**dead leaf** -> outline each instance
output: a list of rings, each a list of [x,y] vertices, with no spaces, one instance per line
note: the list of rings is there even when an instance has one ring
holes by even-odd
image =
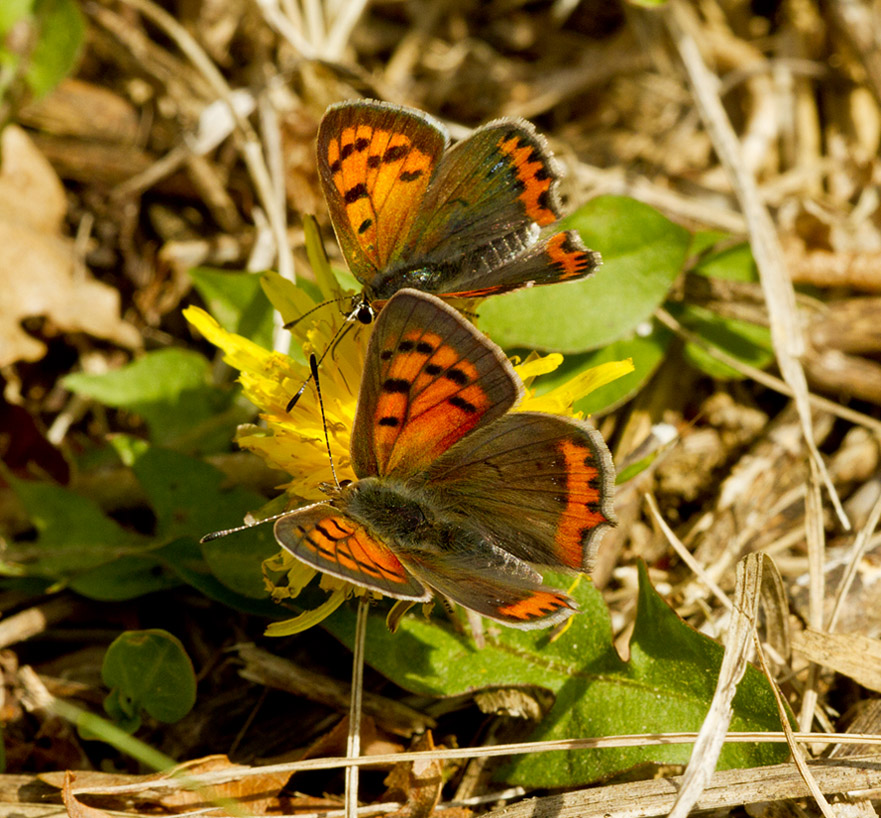
[[[99,809],[81,803],[74,795],[72,789],[75,778],[69,770],[65,772],[65,779],[62,788],[62,798],[68,814],[72,818],[110,818],[109,814]]]
[[[66,208],[64,192],[52,168],[19,127],[7,126],[0,137],[0,270],[4,271],[4,296],[0,304],[0,367],[22,360],[37,361],[46,353],[45,345],[21,329],[23,319],[42,316],[62,331],[87,333],[129,348],[140,348],[141,336],[134,327],[121,319],[119,292],[76,269],[72,239],[62,236],[61,229]]]
[[[443,786],[443,762],[435,759],[421,759],[411,762],[403,762],[395,765],[384,782],[388,788],[384,800],[407,802],[403,808],[388,814],[392,818],[427,818],[431,816],[440,799]],[[429,730],[416,741],[411,749],[415,751],[430,751],[435,749],[431,733]]]
[[[870,690],[881,692],[881,641],[853,633],[827,633],[808,629],[794,635],[792,649],[814,662],[823,665],[851,678]]]

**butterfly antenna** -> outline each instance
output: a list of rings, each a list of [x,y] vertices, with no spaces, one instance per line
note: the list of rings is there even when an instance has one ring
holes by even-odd
[[[345,296],[325,301],[318,304],[308,310],[296,318],[284,324],[282,328],[290,330],[294,328],[303,320],[313,313],[331,304],[338,303],[345,300]]]
[[[261,520],[226,529],[213,532],[205,535],[200,539],[200,543],[206,543],[226,536],[235,533],[256,527],[257,526],[274,521],[290,513],[288,510]]]
[[[286,409],[288,413],[295,407],[308,385],[315,377],[317,370],[317,366],[321,364],[329,352],[334,353],[337,346],[354,325],[355,319],[363,323],[370,323],[362,317],[361,310],[366,309],[360,306],[348,315],[345,322],[341,325],[317,360],[316,368],[311,370],[310,374],[287,404]]]
[[[340,484],[336,474],[333,457],[330,446],[328,429],[323,401],[320,389],[320,384],[318,370],[319,361],[313,353],[310,357],[310,363],[311,377],[315,383],[321,416],[327,452],[334,484],[339,489]]]

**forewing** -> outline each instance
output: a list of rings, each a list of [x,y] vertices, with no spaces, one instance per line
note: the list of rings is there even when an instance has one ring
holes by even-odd
[[[463,437],[504,414],[519,398],[523,387],[501,350],[439,298],[405,288],[392,297],[381,311],[371,335],[352,435],[352,461],[357,476],[396,474],[405,478],[420,472]]]
[[[439,123],[424,113],[377,101],[353,101],[330,106],[320,123],[317,142],[319,176],[338,240],[354,275],[366,284],[403,251],[403,243],[419,211],[432,174],[448,142],[447,132]]]
[[[490,244],[504,236],[529,233],[535,238],[533,227],[550,225],[560,217],[560,209],[556,191],[557,173],[544,139],[526,120],[496,120],[480,128],[444,154],[425,197],[423,210],[414,224],[406,243],[408,259],[448,260]]]
[[[320,571],[361,586],[375,590],[393,598],[427,601],[431,595],[410,573],[388,547],[369,533],[366,528],[327,503],[319,503],[292,512],[278,519],[274,525],[274,534],[279,544],[297,558]]]
[[[435,461],[427,471],[410,481],[428,490],[437,509],[468,521],[489,540],[520,559],[539,565],[590,572],[597,543],[607,528],[616,524],[613,508],[614,470],[609,451],[599,434],[583,422],[538,412],[513,412],[479,430]]]

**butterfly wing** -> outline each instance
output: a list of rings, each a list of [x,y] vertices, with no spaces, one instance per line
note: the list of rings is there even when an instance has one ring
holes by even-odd
[[[370,339],[352,436],[352,460],[356,475],[407,476],[420,472],[465,435],[503,415],[519,399],[523,387],[501,350],[439,298],[405,288],[392,297],[379,315]]]
[[[455,273],[445,278],[444,296],[477,297],[493,295],[525,287],[576,280],[589,276],[601,263],[600,254],[586,249],[576,231],[565,231],[545,238],[494,266],[482,259],[475,259],[459,265]]]
[[[535,412],[513,412],[478,430],[439,458],[422,474],[413,476],[410,481],[430,493],[433,505],[457,518],[469,521],[483,536],[518,558],[537,565],[589,572],[597,544],[605,530],[616,523],[613,509],[614,471],[611,457],[599,434],[581,421]]]
[[[325,573],[380,592],[390,597],[426,602],[432,595],[407,570],[391,550],[354,519],[326,503],[317,503],[282,516],[274,523],[274,534],[280,545],[303,562]]]
[[[485,246],[498,237],[549,225],[560,218],[560,208],[556,189],[558,176],[544,138],[526,120],[498,120],[479,128],[444,154],[425,197],[423,211],[415,223],[407,242],[408,254],[418,257],[453,256],[460,254],[462,249]]]
[[[452,548],[432,554],[408,555],[408,565],[421,582],[454,602],[483,616],[513,627],[524,629],[545,628],[563,621],[578,610],[576,603],[565,593],[544,585],[539,574],[520,561],[488,542],[475,537],[464,539],[460,536],[457,541],[460,547]]]
[[[587,276],[598,264],[598,255],[586,250],[575,232],[560,233],[539,242],[540,228],[555,222],[561,216],[557,193],[557,173],[543,137],[525,120],[499,120],[482,127],[443,155],[398,259],[377,276],[374,287],[377,297],[386,297],[408,283],[438,294],[482,295],[503,292],[525,286],[568,280]]]
[[[317,142],[319,176],[337,237],[352,272],[361,282],[369,285],[374,276],[396,259],[417,215],[433,172],[448,143],[447,131],[438,122],[422,112],[376,101],[344,102],[330,107],[320,123]]]

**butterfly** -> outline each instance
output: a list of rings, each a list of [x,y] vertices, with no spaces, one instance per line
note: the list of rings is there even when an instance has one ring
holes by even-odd
[[[392,296],[378,316],[370,337],[350,445],[351,462],[357,481],[327,488],[329,499],[281,515],[274,523],[275,537],[284,549],[320,571],[398,599],[425,603],[437,595],[503,624],[524,629],[539,628],[561,622],[578,609],[570,596],[545,584],[535,566],[589,572],[598,539],[615,521],[612,505],[614,465],[600,434],[581,421],[545,413],[510,411],[522,397],[523,386],[501,349],[440,298],[406,287]]]
[[[585,248],[575,230],[542,235],[542,230],[560,219],[556,170],[544,138],[524,119],[499,119],[477,129],[468,137],[449,149],[449,135],[443,124],[421,111],[379,101],[359,100],[329,106],[320,124],[317,139],[319,177],[339,244],[352,273],[364,287],[351,315],[370,324],[376,308],[405,286],[448,297],[488,296],[530,286],[585,278],[600,264],[600,255]]]

